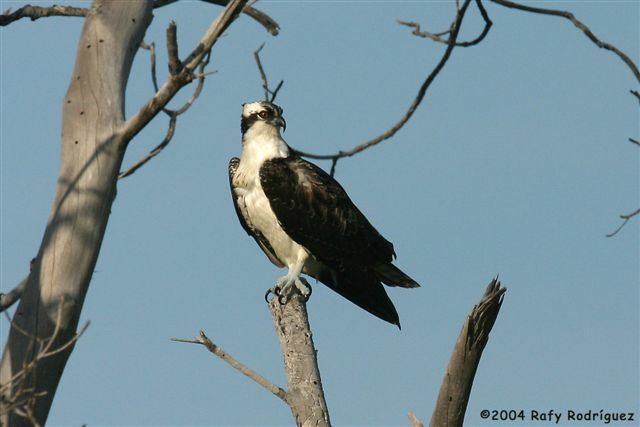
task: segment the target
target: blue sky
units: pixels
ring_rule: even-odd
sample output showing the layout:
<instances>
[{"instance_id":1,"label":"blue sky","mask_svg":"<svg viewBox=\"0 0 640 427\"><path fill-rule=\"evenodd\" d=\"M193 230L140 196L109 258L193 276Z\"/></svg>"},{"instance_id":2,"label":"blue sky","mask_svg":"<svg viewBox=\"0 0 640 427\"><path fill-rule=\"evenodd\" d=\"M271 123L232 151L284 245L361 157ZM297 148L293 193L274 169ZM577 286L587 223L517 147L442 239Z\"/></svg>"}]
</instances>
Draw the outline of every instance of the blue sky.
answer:
<instances>
[{"instance_id":1,"label":"blue sky","mask_svg":"<svg viewBox=\"0 0 640 427\"><path fill-rule=\"evenodd\" d=\"M639 417L639 228L633 220L614 238L604 237L619 225L618 216L639 207L638 149L626 139L639 136L638 103L628 92L639 87L629 69L611 53L599 49L567 21L485 5L495 25L480 46L456 50L411 121L392 140L338 164L336 176L377 229L395 244L398 265L423 285L419 290L389 289L403 324L401 333L317 283L308 308L333 425L407 425L406 412L411 410L428 423L450 352L464 320L492 277L499 273L508 293L477 372L466 418L467 425L493 425L479 417L482 409L635 411ZM133 176L121 182L81 320L92 322L70 358L50 416L50 425L291 425L291 413L284 404L198 346L170 342L171 337L191 338L202 328L215 343L280 386L286 385L279 345L262 295L284 272L273 267L239 225L230 200L226 171L227 159L240 153L240 104L263 97L252 53L264 41L263 62L272 82L286 81L278 97L287 121L286 141L300 150L325 154L347 149L388 129L404 112L445 47L414 36L395 20L417 20L433 32L447 29L453 12L452 2L261 1L256 5L279 22L282 34L274 38L246 16L235 23L215 48L210 67L216 70L194 107L180 118L173 142L163 153ZM24 20L0 29L1 289L6 292L24 277L41 240L57 178L62 98L67 89L82 19L50 18L32 22ZM567 1L542 4L572 11L598 35L639 61L639 3L635 1ZM160 80L166 77L165 30L171 19L176 20L181 53L188 52L220 9L192 0L156 10L145 40L158 44ZM129 116L152 95L147 52L140 51L131 74L126 108ZM124 163L135 162L163 138L167 120L160 116L131 143ZM478 12L469 12L461 37L473 38L482 27ZM25 3L1 0L2 11ZM5 341L7 321L1 318L0 331ZM191 96L188 87L172 105Z\"/></svg>"}]
</instances>

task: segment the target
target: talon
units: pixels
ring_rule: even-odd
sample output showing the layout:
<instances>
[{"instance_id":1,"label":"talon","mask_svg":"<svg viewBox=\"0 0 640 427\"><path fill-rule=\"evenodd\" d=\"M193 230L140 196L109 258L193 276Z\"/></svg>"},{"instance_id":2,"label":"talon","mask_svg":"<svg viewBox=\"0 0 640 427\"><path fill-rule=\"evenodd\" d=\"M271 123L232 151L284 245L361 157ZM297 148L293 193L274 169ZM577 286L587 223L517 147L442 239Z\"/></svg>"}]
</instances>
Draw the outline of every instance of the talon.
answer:
<instances>
[{"instance_id":1,"label":"talon","mask_svg":"<svg viewBox=\"0 0 640 427\"><path fill-rule=\"evenodd\" d=\"M278 282L265 293L265 301L270 304L269 295L270 293L277 297L280 304L286 304L289 299L292 288L296 289L302 298L302 302L307 302L312 292L312 289L309 283L303 277L297 277L293 279L288 276L286 276L278 280Z\"/></svg>"},{"instance_id":2,"label":"talon","mask_svg":"<svg viewBox=\"0 0 640 427\"><path fill-rule=\"evenodd\" d=\"M265 301L270 304L269 295L273 293L271 288L268 288L264 296Z\"/></svg>"},{"instance_id":3,"label":"talon","mask_svg":"<svg viewBox=\"0 0 640 427\"><path fill-rule=\"evenodd\" d=\"M269 295L272 294L276 297L280 298L281 294L281 290L277 283L276 285L268 289L267 290L264 296L266 303L270 303Z\"/></svg>"},{"instance_id":4,"label":"talon","mask_svg":"<svg viewBox=\"0 0 640 427\"><path fill-rule=\"evenodd\" d=\"M308 282L306 282L306 283L308 290L308 294L304 295L305 294L302 294L303 300L304 303L308 302L313 291L312 287L310 286Z\"/></svg>"}]
</instances>

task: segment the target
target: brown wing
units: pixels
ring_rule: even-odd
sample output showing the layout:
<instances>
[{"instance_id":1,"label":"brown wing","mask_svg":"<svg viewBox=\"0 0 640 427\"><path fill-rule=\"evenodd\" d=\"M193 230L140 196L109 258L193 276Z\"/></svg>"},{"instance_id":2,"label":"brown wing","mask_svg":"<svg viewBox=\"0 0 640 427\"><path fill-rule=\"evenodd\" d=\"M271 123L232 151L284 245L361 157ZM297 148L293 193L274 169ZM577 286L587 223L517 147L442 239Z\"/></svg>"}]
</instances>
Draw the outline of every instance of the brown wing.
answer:
<instances>
[{"instance_id":1,"label":"brown wing","mask_svg":"<svg viewBox=\"0 0 640 427\"><path fill-rule=\"evenodd\" d=\"M322 169L296 156L267 160L260 169L260 176L262 187L269 200L271 207L285 232L294 240L309 250L315 258L331 267L338 270L350 266L364 268L382 263L390 263L394 255L393 245L379 234L354 204L340 184Z\"/></svg>"}]
</instances>

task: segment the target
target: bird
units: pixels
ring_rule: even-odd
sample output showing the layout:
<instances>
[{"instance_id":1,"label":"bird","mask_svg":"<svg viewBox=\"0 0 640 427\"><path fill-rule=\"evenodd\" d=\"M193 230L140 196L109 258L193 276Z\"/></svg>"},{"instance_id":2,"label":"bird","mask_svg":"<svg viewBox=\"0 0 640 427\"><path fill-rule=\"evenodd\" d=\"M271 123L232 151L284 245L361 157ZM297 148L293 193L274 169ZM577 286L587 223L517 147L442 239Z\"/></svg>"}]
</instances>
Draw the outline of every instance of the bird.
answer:
<instances>
[{"instance_id":1,"label":"bird","mask_svg":"<svg viewBox=\"0 0 640 427\"><path fill-rule=\"evenodd\" d=\"M302 158L298 151L290 147L280 134L287 129L282 107L267 101L243 103L241 117L242 153L240 158L232 157L228 166L229 180L233 202L240 224L255 241L273 264L289 270L265 294L287 295L292 287L297 288L303 297L308 299L312 288L301 274L310 276L378 318L400 327L399 315L383 286L414 288L421 286L392 263L396 256L393 245L380 234L352 201L345 190L332 176L316 165Z\"/></svg>"}]
</instances>

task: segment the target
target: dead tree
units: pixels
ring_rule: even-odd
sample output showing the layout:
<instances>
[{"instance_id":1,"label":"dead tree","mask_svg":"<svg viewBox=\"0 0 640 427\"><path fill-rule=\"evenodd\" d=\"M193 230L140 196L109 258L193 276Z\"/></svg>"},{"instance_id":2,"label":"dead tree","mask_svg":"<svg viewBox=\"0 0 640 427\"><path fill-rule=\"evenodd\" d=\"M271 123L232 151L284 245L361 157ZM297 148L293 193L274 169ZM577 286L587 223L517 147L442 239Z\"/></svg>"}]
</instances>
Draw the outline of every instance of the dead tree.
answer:
<instances>
[{"instance_id":1,"label":"dead tree","mask_svg":"<svg viewBox=\"0 0 640 427\"><path fill-rule=\"evenodd\" d=\"M0 382L2 389L0 404L0 425L44 425L63 370L75 343L78 321L97 259L116 192L116 185L125 151L132 138L155 117L180 89L198 77L196 71L206 58L215 42L241 12L248 0L231 0L210 26L195 49L182 62L178 57L174 31L168 34L168 47L172 73L153 97L129 119L124 116L125 90L132 62L151 19L154 3L149 1L95 0L90 9L56 7L48 9L53 15L86 16L78 47L75 66L68 91L64 98L60 172L55 196L40 248L22 290L0 366ZM48 16L42 9L29 6L1 16L0 24L5 25L30 13L32 18ZM47 342L46 358L37 349L38 343Z\"/></svg>"}]
</instances>

